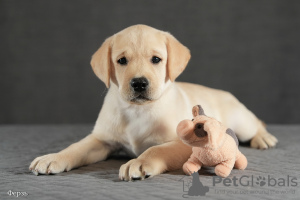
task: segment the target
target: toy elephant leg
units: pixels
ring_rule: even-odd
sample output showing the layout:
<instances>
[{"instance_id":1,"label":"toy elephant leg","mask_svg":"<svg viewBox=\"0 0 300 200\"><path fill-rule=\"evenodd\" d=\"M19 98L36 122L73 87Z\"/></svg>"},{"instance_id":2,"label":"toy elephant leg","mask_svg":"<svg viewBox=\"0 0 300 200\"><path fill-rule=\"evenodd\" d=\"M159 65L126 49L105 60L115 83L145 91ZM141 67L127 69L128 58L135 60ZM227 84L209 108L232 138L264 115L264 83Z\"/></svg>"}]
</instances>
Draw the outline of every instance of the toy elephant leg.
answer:
<instances>
[{"instance_id":1,"label":"toy elephant leg","mask_svg":"<svg viewBox=\"0 0 300 200\"><path fill-rule=\"evenodd\" d=\"M215 167L215 171L216 175L223 177L227 177L230 173L234 165L235 161L235 159L230 159L232 160L228 160L223 162L219 164Z\"/></svg>"},{"instance_id":2,"label":"toy elephant leg","mask_svg":"<svg viewBox=\"0 0 300 200\"><path fill-rule=\"evenodd\" d=\"M198 172L200 169L202 164L198 161L195 160L191 158L186 162L185 162L183 166L183 170L186 175L190 175L195 172Z\"/></svg>"},{"instance_id":3,"label":"toy elephant leg","mask_svg":"<svg viewBox=\"0 0 300 200\"><path fill-rule=\"evenodd\" d=\"M247 158L240 152L238 152L237 159L235 162L234 167L237 169L244 170L247 166Z\"/></svg>"}]
</instances>

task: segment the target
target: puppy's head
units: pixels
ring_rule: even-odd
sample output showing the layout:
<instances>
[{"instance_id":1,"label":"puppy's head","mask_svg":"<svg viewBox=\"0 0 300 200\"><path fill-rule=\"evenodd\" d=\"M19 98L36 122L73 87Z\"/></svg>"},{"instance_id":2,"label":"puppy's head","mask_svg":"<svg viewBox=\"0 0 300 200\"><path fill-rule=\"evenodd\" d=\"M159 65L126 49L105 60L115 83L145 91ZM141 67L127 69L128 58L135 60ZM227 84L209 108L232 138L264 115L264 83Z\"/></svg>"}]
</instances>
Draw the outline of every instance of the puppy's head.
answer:
<instances>
[{"instance_id":1,"label":"puppy's head","mask_svg":"<svg viewBox=\"0 0 300 200\"><path fill-rule=\"evenodd\" d=\"M122 97L126 101L136 104L142 104L157 100L161 96L169 81L173 82L185 68L190 58L190 54L189 50L174 38L171 34L143 25L136 25L125 29L122 31L108 38L96 52L93 56L91 62L92 67L95 73L105 84L107 88L109 87L111 82L117 86Z\"/></svg>"}]
</instances>

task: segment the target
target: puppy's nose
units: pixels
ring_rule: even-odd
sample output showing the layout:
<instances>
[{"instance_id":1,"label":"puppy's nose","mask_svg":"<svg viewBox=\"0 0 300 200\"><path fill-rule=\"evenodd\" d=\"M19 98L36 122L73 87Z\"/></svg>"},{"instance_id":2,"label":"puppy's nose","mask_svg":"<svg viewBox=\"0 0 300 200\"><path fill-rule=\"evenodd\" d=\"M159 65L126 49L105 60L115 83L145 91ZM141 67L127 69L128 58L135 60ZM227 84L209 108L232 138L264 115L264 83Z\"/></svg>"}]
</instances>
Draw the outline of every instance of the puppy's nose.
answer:
<instances>
[{"instance_id":1,"label":"puppy's nose","mask_svg":"<svg viewBox=\"0 0 300 200\"><path fill-rule=\"evenodd\" d=\"M140 78L133 78L130 83L132 88L133 88L135 92L142 92L146 90L149 84L148 80L146 78L142 77Z\"/></svg>"}]
</instances>

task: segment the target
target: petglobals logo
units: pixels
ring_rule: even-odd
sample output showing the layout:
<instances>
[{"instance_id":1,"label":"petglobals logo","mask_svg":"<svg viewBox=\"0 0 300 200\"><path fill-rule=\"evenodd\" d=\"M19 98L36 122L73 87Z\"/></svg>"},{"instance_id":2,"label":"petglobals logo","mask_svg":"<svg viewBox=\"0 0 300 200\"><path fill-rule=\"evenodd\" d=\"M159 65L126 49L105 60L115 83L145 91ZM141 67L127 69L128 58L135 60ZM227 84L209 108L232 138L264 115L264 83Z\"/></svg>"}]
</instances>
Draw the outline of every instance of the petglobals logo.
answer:
<instances>
[{"instance_id":1,"label":"petglobals logo","mask_svg":"<svg viewBox=\"0 0 300 200\"><path fill-rule=\"evenodd\" d=\"M237 187L241 186L246 187L252 187L256 186L261 187L265 186L272 187L278 186L281 187L297 187L298 185L297 178L295 177L289 176L278 178L273 177L270 175L266 176L260 176L256 177L252 175L253 176L247 176L246 175L239 177L239 178L235 176L231 178L224 178L217 176L213 177L213 181L212 186L216 186L220 184L222 184L226 187Z\"/></svg>"},{"instance_id":2,"label":"petglobals logo","mask_svg":"<svg viewBox=\"0 0 300 200\"><path fill-rule=\"evenodd\" d=\"M189 176L185 176L178 181L182 181L183 185L183 189L182 187L184 194L181 196L185 198L186 198L189 196L205 196L208 191L209 193L209 187L202 184L201 180L200 182L200 177L198 173L199 172L195 172L191 174L192 178L192 180L190 179L185 180L186 177L190 177Z\"/></svg>"}]
</instances>

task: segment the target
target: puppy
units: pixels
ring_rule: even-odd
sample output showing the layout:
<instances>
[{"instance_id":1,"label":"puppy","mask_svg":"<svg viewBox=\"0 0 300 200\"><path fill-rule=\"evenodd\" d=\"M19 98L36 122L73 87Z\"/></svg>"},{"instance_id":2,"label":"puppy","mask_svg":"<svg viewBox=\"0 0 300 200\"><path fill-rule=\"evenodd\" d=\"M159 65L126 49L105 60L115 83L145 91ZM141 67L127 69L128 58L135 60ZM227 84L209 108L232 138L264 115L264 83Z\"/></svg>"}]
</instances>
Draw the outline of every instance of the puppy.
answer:
<instances>
[{"instance_id":1,"label":"puppy","mask_svg":"<svg viewBox=\"0 0 300 200\"><path fill-rule=\"evenodd\" d=\"M179 122L185 119L193 117L190 110L194 105L201 104L207 115L213 117L235 131L240 141L246 141L251 140L251 147L255 148L264 149L275 146L277 142L276 138L267 132L261 121L232 95L228 92L209 88L204 86L186 83L180 83L174 82L185 68L190 58L190 51L170 34L144 25L136 25L125 29L107 39L91 58L91 65L95 73L105 84L109 89L92 133L80 141L59 152L38 157L33 160L29 168L34 174L54 174L70 170L74 168L104 160L112 153L122 149L135 158L120 167L119 178L126 181L142 179L168 171L179 169L188 159L192 152L191 148L180 141L176 134L176 128Z\"/></svg>"}]
</instances>

